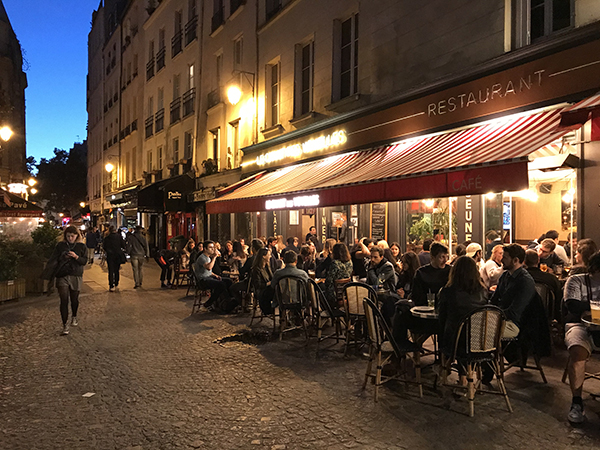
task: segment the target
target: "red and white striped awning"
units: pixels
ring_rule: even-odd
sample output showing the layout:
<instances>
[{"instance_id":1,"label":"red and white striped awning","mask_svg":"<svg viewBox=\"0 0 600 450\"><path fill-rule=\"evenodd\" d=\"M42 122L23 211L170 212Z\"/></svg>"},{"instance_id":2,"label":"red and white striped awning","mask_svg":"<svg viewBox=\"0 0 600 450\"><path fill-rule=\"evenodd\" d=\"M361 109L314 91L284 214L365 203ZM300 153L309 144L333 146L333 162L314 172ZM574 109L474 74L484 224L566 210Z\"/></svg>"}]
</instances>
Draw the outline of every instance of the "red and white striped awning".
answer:
<instances>
[{"instance_id":1,"label":"red and white striped awning","mask_svg":"<svg viewBox=\"0 0 600 450\"><path fill-rule=\"evenodd\" d=\"M564 109L561 113L561 119L557 129L559 131L568 131L580 128L582 126L593 116L598 116L598 112L600 109L600 92L596 94Z\"/></svg>"},{"instance_id":2,"label":"red and white striped awning","mask_svg":"<svg viewBox=\"0 0 600 450\"><path fill-rule=\"evenodd\" d=\"M600 92L575 104L570 107L568 107L563 110L563 114L572 112L576 111L587 110L592 110L600 107Z\"/></svg>"},{"instance_id":3,"label":"red and white striped awning","mask_svg":"<svg viewBox=\"0 0 600 450\"><path fill-rule=\"evenodd\" d=\"M474 194L527 188L527 155L554 141L565 132L556 130L561 116L560 108L527 115L517 115L491 121L469 128L414 138L379 148L330 156L319 160L286 167L264 175L207 203L207 214L265 210L265 201L269 200L319 194L319 206L327 206Z\"/></svg>"}]
</instances>

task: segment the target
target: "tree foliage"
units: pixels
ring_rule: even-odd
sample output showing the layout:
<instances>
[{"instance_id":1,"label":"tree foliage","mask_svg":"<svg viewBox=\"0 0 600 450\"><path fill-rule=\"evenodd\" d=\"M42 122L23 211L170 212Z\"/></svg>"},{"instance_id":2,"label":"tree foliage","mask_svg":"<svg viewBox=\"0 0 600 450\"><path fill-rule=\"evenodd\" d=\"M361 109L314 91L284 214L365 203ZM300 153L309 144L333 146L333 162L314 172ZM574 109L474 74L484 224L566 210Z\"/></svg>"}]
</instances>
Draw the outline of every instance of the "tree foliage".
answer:
<instances>
[{"instance_id":1,"label":"tree foliage","mask_svg":"<svg viewBox=\"0 0 600 450\"><path fill-rule=\"evenodd\" d=\"M37 166L38 192L35 196L35 200L46 202L45 211L50 214L68 211L73 215L78 211L80 202L85 201L87 194L87 152L85 144L77 144L68 152L64 150L55 148L53 157L49 159L42 158Z\"/></svg>"}]
</instances>

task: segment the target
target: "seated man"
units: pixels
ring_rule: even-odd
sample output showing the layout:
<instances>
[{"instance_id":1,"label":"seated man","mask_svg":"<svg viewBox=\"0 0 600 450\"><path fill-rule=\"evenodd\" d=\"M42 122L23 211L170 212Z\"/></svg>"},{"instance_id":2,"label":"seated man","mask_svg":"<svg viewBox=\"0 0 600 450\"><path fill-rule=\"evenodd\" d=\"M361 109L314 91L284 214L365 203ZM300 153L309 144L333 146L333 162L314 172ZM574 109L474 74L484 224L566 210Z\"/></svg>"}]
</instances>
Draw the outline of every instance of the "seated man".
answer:
<instances>
[{"instance_id":1,"label":"seated man","mask_svg":"<svg viewBox=\"0 0 600 450\"><path fill-rule=\"evenodd\" d=\"M416 272L412 291L410 296L415 306L428 306L428 295L437 298L439 290L447 284L451 267L447 263L449 255L448 249L445 245L436 242L431 245L430 250L430 264L420 267ZM393 333L398 343L406 343L408 329L417 334L428 336L437 332L437 322L412 316L409 305L399 303L396 307L396 312L393 322Z\"/></svg>"},{"instance_id":2,"label":"seated man","mask_svg":"<svg viewBox=\"0 0 600 450\"><path fill-rule=\"evenodd\" d=\"M215 243L210 240L206 240L203 245L204 250L197 258L194 264L194 269L198 284L198 286L211 290L212 292L210 299L205 303L205 307L211 307L219 298L222 294L231 300L231 295L229 289L233 282L227 278L222 278L212 272L216 258L221 254L215 247Z\"/></svg>"},{"instance_id":3,"label":"seated man","mask_svg":"<svg viewBox=\"0 0 600 450\"><path fill-rule=\"evenodd\" d=\"M519 333L523 314L527 307L536 295L535 283L532 277L523 266L525 258L525 250L518 244L514 243L504 247L504 251L502 262L505 271L500 278L496 289L489 303L499 306L504 311L507 320L505 326L503 337L510 338L517 337Z\"/></svg>"},{"instance_id":4,"label":"seated man","mask_svg":"<svg viewBox=\"0 0 600 450\"><path fill-rule=\"evenodd\" d=\"M393 264L384 258L384 249L375 246L370 249L370 261L367 272L367 284L374 286L381 286L390 292L388 295L378 295L379 299L382 303L381 310L384 317L390 326L395 310L395 302L400 299L396 292L397 279Z\"/></svg>"},{"instance_id":5,"label":"seated man","mask_svg":"<svg viewBox=\"0 0 600 450\"><path fill-rule=\"evenodd\" d=\"M565 248L559 244L559 233L555 230L549 230L545 235L546 239L550 239L553 240L556 246L553 252L562 260L564 264L567 264L569 261Z\"/></svg>"},{"instance_id":6,"label":"seated man","mask_svg":"<svg viewBox=\"0 0 600 450\"><path fill-rule=\"evenodd\" d=\"M550 291L554 294L554 311L548 311L548 314L552 316L551 319L553 318L559 320L560 318L560 307L562 303L562 298L563 298L561 285L557 277L549 273L544 272L539 269L539 257L536 251L531 249L526 251L524 265L536 284L543 284L547 286Z\"/></svg>"},{"instance_id":7,"label":"seated man","mask_svg":"<svg viewBox=\"0 0 600 450\"><path fill-rule=\"evenodd\" d=\"M306 271L301 270L296 267L298 258L296 253L292 250L287 251L284 251L283 260L285 267L276 271L273 275L273 277L269 285L270 289L266 290L261 297L259 305L263 314L272 314L273 310L273 306L272 304L277 284L283 277L292 276L302 279L306 283L308 283L309 277Z\"/></svg>"},{"instance_id":8,"label":"seated man","mask_svg":"<svg viewBox=\"0 0 600 450\"><path fill-rule=\"evenodd\" d=\"M547 265L547 269L551 274L554 269L554 266L558 266L566 264L555 252L556 244L554 240L546 238L540 244L537 249L540 260L540 265L543 264Z\"/></svg>"},{"instance_id":9,"label":"seated man","mask_svg":"<svg viewBox=\"0 0 600 450\"><path fill-rule=\"evenodd\" d=\"M485 262L481 268L480 273L483 282L488 290L496 287L500 277L504 271L502 264L503 250L503 245L495 245L492 250L491 257Z\"/></svg>"},{"instance_id":10,"label":"seated man","mask_svg":"<svg viewBox=\"0 0 600 450\"><path fill-rule=\"evenodd\" d=\"M598 337L591 334L581 322L582 314L590 311L590 299L600 299L600 252L596 252L589 260L589 273L574 275L568 278L564 290L565 306L568 312L565 317L565 343L569 352L568 369L569 381L572 393L572 404L567 419L572 423L578 424L584 422L584 413L582 397L582 389L585 376L585 365L593 350L598 350L596 342L600 343Z\"/></svg>"}]
</instances>

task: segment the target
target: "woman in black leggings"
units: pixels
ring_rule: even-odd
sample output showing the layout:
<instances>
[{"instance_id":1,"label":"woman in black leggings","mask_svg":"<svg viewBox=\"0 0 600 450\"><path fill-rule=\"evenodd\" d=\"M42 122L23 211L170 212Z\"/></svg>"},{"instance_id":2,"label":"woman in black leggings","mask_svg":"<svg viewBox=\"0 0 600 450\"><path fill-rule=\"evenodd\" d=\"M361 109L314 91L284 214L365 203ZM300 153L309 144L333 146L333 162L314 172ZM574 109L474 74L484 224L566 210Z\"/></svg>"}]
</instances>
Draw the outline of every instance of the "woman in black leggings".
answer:
<instances>
[{"instance_id":1,"label":"woman in black leggings","mask_svg":"<svg viewBox=\"0 0 600 450\"><path fill-rule=\"evenodd\" d=\"M83 269L87 262L86 247L81 241L81 236L78 229L73 226L69 226L64 231L64 240L58 243L49 261L55 260L57 269L55 273L56 281L56 285L60 298L60 310L63 326L62 335L69 335L68 312L69 300L70 300L72 313L71 326L78 326L77 315L79 303L78 299L82 284Z\"/></svg>"}]
</instances>

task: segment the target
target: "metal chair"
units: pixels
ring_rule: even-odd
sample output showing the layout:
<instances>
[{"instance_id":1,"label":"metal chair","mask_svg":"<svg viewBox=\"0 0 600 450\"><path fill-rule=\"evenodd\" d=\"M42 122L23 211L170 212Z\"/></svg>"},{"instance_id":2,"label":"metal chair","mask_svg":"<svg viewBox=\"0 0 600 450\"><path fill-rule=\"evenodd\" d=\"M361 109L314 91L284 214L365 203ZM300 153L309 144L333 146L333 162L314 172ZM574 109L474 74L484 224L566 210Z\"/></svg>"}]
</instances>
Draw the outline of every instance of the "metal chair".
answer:
<instances>
[{"instance_id":1,"label":"metal chair","mask_svg":"<svg viewBox=\"0 0 600 450\"><path fill-rule=\"evenodd\" d=\"M352 341L356 345L362 345L366 343L365 314L363 299L367 298L377 305L377 294L373 288L366 284L358 282L351 282L344 285L344 308L346 319L346 343L345 354L347 354Z\"/></svg>"},{"instance_id":2,"label":"metal chair","mask_svg":"<svg viewBox=\"0 0 600 450\"><path fill-rule=\"evenodd\" d=\"M317 351L318 353L319 343L326 339L336 339L336 343L339 343L341 336L341 320L344 316L344 312L336 308L332 308L318 284L313 279L309 279L307 286L308 296L310 300L311 315L313 322L317 329ZM332 326L336 329L334 333L326 336L322 336L322 331L328 320L332 320Z\"/></svg>"},{"instance_id":3,"label":"metal chair","mask_svg":"<svg viewBox=\"0 0 600 450\"><path fill-rule=\"evenodd\" d=\"M504 325L504 314L501 309L490 305L486 305L475 310L466 316L460 323L456 336L451 356L447 360L443 354L442 369L442 384L458 389L466 389L469 405L469 416L474 417L474 401L476 392L483 392L503 396L509 412L513 412L505 386L501 366L501 351L500 340ZM499 391L486 390L481 388L482 363L488 364L492 369L497 379ZM467 378L467 386L447 384L447 378L452 369L452 365L455 360ZM476 372L479 379L475 383L474 376Z\"/></svg>"},{"instance_id":4,"label":"metal chair","mask_svg":"<svg viewBox=\"0 0 600 450\"><path fill-rule=\"evenodd\" d=\"M182 264L181 255L177 255L174 261L174 273L172 286L175 289L180 286L183 286L186 282L189 283L189 278L188 276L191 271L191 268L182 268Z\"/></svg>"},{"instance_id":5,"label":"metal chair","mask_svg":"<svg viewBox=\"0 0 600 450\"><path fill-rule=\"evenodd\" d=\"M362 389L365 390L369 379L374 379L374 399L377 403L379 394L379 388L382 384L391 380L400 380L405 383L410 384L417 384L419 391L419 397L423 397L423 390L422 386L419 353L419 348L415 345L408 348L401 348L394 339L390 330L381 312L375 303L368 298L364 298L363 303L368 331L369 357ZM406 363L407 358L411 359L413 363L415 371L415 382L406 378L407 372L404 368L398 367L395 374L390 376L384 376L382 373L383 366L392 362L392 358L395 353L399 364ZM372 365L375 360L377 365L374 373L372 370ZM418 355L414 358L411 354Z\"/></svg>"},{"instance_id":6,"label":"metal chair","mask_svg":"<svg viewBox=\"0 0 600 450\"><path fill-rule=\"evenodd\" d=\"M192 265L191 270L195 290L194 291L194 302L192 308L191 315L199 311L201 307L211 296L211 290L201 287L201 282L197 278L194 264ZM188 291L189 293L189 286Z\"/></svg>"},{"instance_id":7,"label":"metal chair","mask_svg":"<svg viewBox=\"0 0 600 450\"><path fill-rule=\"evenodd\" d=\"M254 287L252 275L250 273L250 277L248 281L248 287L246 293L246 298L250 298L251 314L250 328L253 324L255 319L259 319L259 322L261 322L263 318L270 318L273 322L273 332L275 332L276 327L276 323L277 313L274 307L272 314L265 314L260 307L259 300L261 292L257 292Z\"/></svg>"},{"instance_id":8,"label":"metal chair","mask_svg":"<svg viewBox=\"0 0 600 450\"><path fill-rule=\"evenodd\" d=\"M308 331L306 321L306 314L308 310L308 299L306 286L306 282L301 278L293 276L287 276L280 279L275 287L275 297L279 311L279 321L280 329L279 338L281 341L284 332L299 328L303 328L308 342ZM291 319L295 319L297 323L290 327L286 328Z\"/></svg>"},{"instance_id":9,"label":"metal chair","mask_svg":"<svg viewBox=\"0 0 600 450\"><path fill-rule=\"evenodd\" d=\"M544 283L535 282L535 288L541 299L548 318L549 324L551 324L554 317L555 309L556 305L555 304L556 299L552 290L551 287Z\"/></svg>"}]
</instances>

